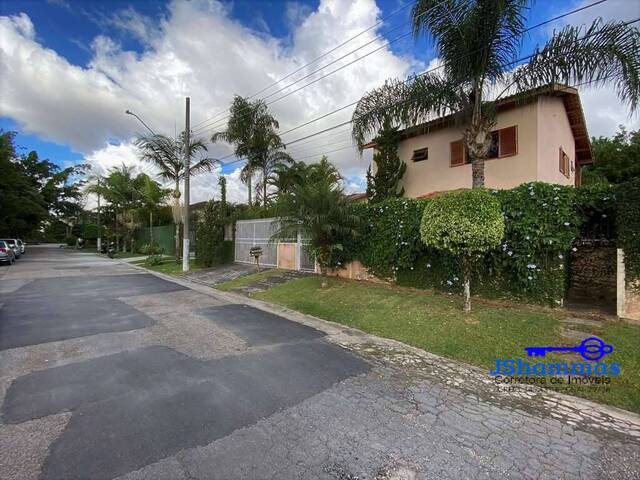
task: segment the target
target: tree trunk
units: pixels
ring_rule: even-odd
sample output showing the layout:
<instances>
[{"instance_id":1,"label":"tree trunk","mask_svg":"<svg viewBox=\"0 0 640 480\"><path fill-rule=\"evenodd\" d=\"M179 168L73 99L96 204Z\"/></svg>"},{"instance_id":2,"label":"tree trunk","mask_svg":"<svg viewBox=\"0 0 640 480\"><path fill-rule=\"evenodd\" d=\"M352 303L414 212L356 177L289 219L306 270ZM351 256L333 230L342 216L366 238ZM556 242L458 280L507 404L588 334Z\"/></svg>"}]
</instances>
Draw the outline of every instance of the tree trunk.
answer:
<instances>
[{"instance_id":1,"label":"tree trunk","mask_svg":"<svg viewBox=\"0 0 640 480\"><path fill-rule=\"evenodd\" d=\"M480 188L484 187L485 183L485 158L474 158L472 162L472 188Z\"/></svg>"},{"instance_id":2,"label":"tree trunk","mask_svg":"<svg viewBox=\"0 0 640 480\"><path fill-rule=\"evenodd\" d=\"M252 182L251 175L249 175L247 180L248 190L248 205L251 206L252 204Z\"/></svg>"},{"instance_id":3,"label":"tree trunk","mask_svg":"<svg viewBox=\"0 0 640 480\"><path fill-rule=\"evenodd\" d=\"M150 213L150 243L153 244L153 214L151 210Z\"/></svg>"},{"instance_id":4,"label":"tree trunk","mask_svg":"<svg viewBox=\"0 0 640 480\"><path fill-rule=\"evenodd\" d=\"M470 283L471 271L469 261L470 260L465 258L463 261L463 267L462 271L463 279L463 288L464 286L463 295L463 302L464 300L463 308L464 312L471 312L471 302Z\"/></svg>"},{"instance_id":5,"label":"tree trunk","mask_svg":"<svg viewBox=\"0 0 640 480\"><path fill-rule=\"evenodd\" d=\"M491 136L490 131L495 122L483 114L482 109L482 84L476 83L473 94L474 100L473 112L470 126L466 130L464 135L465 145L472 164L472 188L481 188L485 186L485 164L491 145Z\"/></svg>"},{"instance_id":6,"label":"tree trunk","mask_svg":"<svg viewBox=\"0 0 640 480\"><path fill-rule=\"evenodd\" d=\"M178 220L175 224L175 257L176 263L180 263L181 258L180 253L180 223ZM176 211L180 211L180 205L179 178L177 178L175 183L174 200Z\"/></svg>"},{"instance_id":7,"label":"tree trunk","mask_svg":"<svg viewBox=\"0 0 640 480\"><path fill-rule=\"evenodd\" d=\"M264 171L263 174L263 207L265 207L266 209L267 203L267 178L266 171Z\"/></svg>"}]
</instances>

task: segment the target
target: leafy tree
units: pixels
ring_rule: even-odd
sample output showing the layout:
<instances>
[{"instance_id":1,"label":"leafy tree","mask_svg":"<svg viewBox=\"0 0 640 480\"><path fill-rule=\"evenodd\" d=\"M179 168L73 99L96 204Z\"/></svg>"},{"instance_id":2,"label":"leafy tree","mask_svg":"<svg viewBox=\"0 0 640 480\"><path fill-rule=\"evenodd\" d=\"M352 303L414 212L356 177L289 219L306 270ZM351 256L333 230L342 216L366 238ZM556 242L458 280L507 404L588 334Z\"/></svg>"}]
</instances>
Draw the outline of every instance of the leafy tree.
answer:
<instances>
[{"instance_id":1,"label":"leafy tree","mask_svg":"<svg viewBox=\"0 0 640 480\"><path fill-rule=\"evenodd\" d=\"M640 130L629 132L622 125L613 138L601 137L592 139L592 149L595 162L583 172L583 183L588 184L604 182L619 184L640 177Z\"/></svg>"},{"instance_id":2,"label":"leafy tree","mask_svg":"<svg viewBox=\"0 0 640 480\"><path fill-rule=\"evenodd\" d=\"M504 219L499 201L485 189L475 189L445 193L428 201L425 207L420 228L421 239L426 245L459 257L461 261L462 273L464 288L464 311L471 311L470 288L470 279L473 263L483 254L498 246L504 234L505 226Z\"/></svg>"},{"instance_id":3,"label":"leafy tree","mask_svg":"<svg viewBox=\"0 0 640 480\"><path fill-rule=\"evenodd\" d=\"M248 204L252 205L252 178L256 172L261 172L261 195L264 207L266 206L268 198L267 188L270 178L278 165L291 163L291 157L284 151L285 147L276 131L279 127L278 122L268 110L267 105L261 100L252 101L236 95L230 108L230 115L226 131L213 133L211 142L225 141L234 145L235 149L235 155L247 161L241 172L241 180L248 186Z\"/></svg>"},{"instance_id":4,"label":"leafy tree","mask_svg":"<svg viewBox=\"0 0 640 480\"><path fill-rule=\"evenodd\" d=\"M24 237L31 235L48 215L45 202L35 185L25 173L15 149L14 141L15 132L0 132L0 206L0 235Z\"/></svg>"},{"instance_id":5,"label":"leafy tree","mask_svg":"<svg viewBox=\"0 0 640 480\"><path fill-rule=\"evenodd\" d=\"M203 140L191 137L188 146L185 140L184 131L176 139L159 134L137 137L135 144L141 151L141 158L155 166L159 170L158 177L173 182L174 186L173 195L174 221L176 225L175 242L176 263L180 261L180 226L182 215L180 204L180 181L184 179L185 174L184 161L186 151L188 150L190 159L190 176L194 176L204 172L210 171L215 160L205 156L207 148Z\"/></svg>"},{"instance_id":6,"label":"leafy tree","mask_svg":"<svg viewBox=\"0 0 640 480\"><path fill-rule=\"evenodd\" d=\"M148 215L149 222L150 242L153 243L153 215L158 212L160 206L168 195L170 194L170 190L163 188L159 183L154 181L147 174L139 174L135 180L136 188L138 192L140 200L140 211L146 216Z\"/></svg>"},{"instance_id":7,"label":"leafy tree","mask_svg":"<svg viewBox=\"0 0 640 480\"><path fill-rule=\"evenodd\" d=\"M398 185L406 170L407 166L398 156L398 146L401 139L398 127L392 127L389 121L386 120L375 141L376 143L376 152L373 157L373 162L375 162L376 172L372 174L370 166L367 172L367 196L370 202L375 203L390 198L403 196L404 192L404 187L398 191Z\"/></svg>"},{"instance_id":8,"label":"leafy tree","mask_svg":"<svg viewBox=\"0 0 640 480\"><path fill-rule=\"evenodd\" d=\"M337 240L345 235L356 235L358 219L350 208L342 189L340 176L336 169L324 156L319 163L308 166L308 174L295 184L286 192L281 193L276 204L276 215L280 225L274 237L282 239L295 238L299 232L309 240L309 250L320 266L324 276L328 267L334 266L333 254L343 249L343 245ZM322 277L322 288L327 286L326 276Z\"/></svg>"},{"instance_id":9,"label":"leafy tree","mask_svg":"<svg viewBox=\"0 0 640 480\"><path fill-rule=\"evenodd\" d=\"M412 18L414 35L427 34L434 43L438 58L442 61L442 68L417 76L406 81L388 80L384 85L365 94L359 102L353 114L352 135L361 148L368 137L389 121L401 126L408 126L451 113L455 122L463 127L463 139L472 163L472 184L474 188L484 186L484 163L488 156L492 143L490 131L495 124L496 102L508 95L520 93L557 82L572 83L590 82L596 85L613 85L618 96L632 112L636 110L640 96L640 31L636 28L623 22L595 20L588 28L568 26L556 32L542 48L537 48L525 63L516 66L526 28L524 14L528 9L527 0L418 0L413 7Z\"/></svg>"}]
</instances>

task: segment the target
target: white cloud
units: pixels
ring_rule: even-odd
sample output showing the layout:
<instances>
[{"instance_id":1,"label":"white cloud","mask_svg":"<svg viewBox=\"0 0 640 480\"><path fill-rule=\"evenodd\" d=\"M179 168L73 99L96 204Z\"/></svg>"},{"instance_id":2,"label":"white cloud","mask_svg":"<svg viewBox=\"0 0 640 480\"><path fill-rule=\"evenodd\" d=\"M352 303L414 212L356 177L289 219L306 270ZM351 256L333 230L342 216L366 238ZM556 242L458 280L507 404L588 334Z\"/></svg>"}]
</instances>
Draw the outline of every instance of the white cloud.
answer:
<instances>
[{"instance_id":1,"label":"white cloud","mask_svg":"<svg viewBox=\"0 0 640 480\"><path fill-rule=\"evenodd\" d=\"M120 154L127 148L133 135L144 130L132 117L123 115L126 108L135 111L155 130L172 134L184 125L184 96L192 97L192 126L229 107L233 94L247 95L254 93L376 22L380 13L374 0L323 0L316 11L310 13L289 5L289 19L297 23L287 43L250 29L231 19L227 7L214 0L176 1L169 5L167 16L154 25L130 7L110 18L111 24L134 35L146 46L143 53L123 50L113 38L98 36L92 43L93 58L86 68L70 64L66 59L38 42L34 26L28 16L0 17L0 91L0 113L16 120L25 131L56 142L66 144L100 164L111 165L115 148L105 143L117 138L122 143ZM398 57L386 48L270 106L280 123L282 131L358 99L365 91L382 83L387 77L404 77L416 63L413 59ZM353 149L329 154L345 176L362 175L367 165ZM352 113L349 109L285 136L285 142L313 133L348 119ZM322 72L329 71L383 44L385 40L373 30L349 44L349 50L377 39L373 44ZM280 86L308 73L348 50L342 49L284 82ZM290 149L302 156L320 154L323 150L321 141L310 147ZM212 156L223 156L231 151L227 145L212 146ZM322 136L328 144L335 141L332 133ZM313 80L319 73L292 88ZM276 91L277 87L266 91L263 96ZM215 129L224 129L224 123L218 123ZM278 99L278 94L266 101Z\"/></svg>"}]
</instances>

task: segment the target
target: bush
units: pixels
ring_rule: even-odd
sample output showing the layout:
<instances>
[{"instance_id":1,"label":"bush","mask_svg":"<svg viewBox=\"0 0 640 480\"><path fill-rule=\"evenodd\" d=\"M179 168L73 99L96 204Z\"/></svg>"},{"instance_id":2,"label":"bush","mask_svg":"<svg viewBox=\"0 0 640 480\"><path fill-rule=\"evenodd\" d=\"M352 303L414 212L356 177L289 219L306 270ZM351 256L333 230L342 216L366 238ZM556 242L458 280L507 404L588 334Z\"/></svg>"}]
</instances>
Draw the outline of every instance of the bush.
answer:
<instances>
[{"instance_id":1,"label":"bush","mask_svg":"<svg viewBox=\"0 0 640 480\"><path fill-rule=\"evenodd\" d=\"M66 236L64 242L65 242L67 246L75 247L77 243L77 237L76 237L72 235L68 235L70 236Z\"/></svg>"},{"instance_id":2,"label":"bush","mask_svg":"<svg viewBox=\"0 0 640 480\"><path fill-rule=\"evenodd\" d=\"M494 190L490 193L498 200L505 219L505 235L501 245L484 254L473 267L471 274L474 291L486 297L516 299L554 305L564 298L568 280L568 266L566 258L580 232L585 230L610 238L616 233L612 220L615 216L614 192L611 186L602 185L577 188L533 182L508 190ZM395 279L400 285L422 288L434 288L450 292L459 290L462 284L460 267L455 256L424 245L420 240L420 224L425 207L431 200L393 199L375 205L353 204L362 219L363 229L357 240L350 243L344 254L346 258L358 258L376 276Z\"/></svg>"},{"instance_id":3,"label":"bush","mask_svg":"<svg viewBox=\"0 0 640 480\"><path fill-rule=\"evenodd\" d=\"M625 256L625 272L628 282L632 282L640 277L640 179L635 179L624 184L620 185L616 196L617 212L618 238L619 246L624 250Z\"/></svg>"},{"instance_id":4,"label":"bush","mask_svg":"<svg viewBox=\"0 0 640 480\"><path fill-rule=\"evenodd\" d=\"M151 242L145 244L140 247L139 252L144 255L160 255L164 254L164 248L163 248L155 242Z\"/></svg>"},{"instance_id":5,"label":"bush","mask_svg":"<svg viewBox=\"0 0 640 480\"><path fill-rule=\"evenodd\" d=\"M163 255L161 254L150 254L145 260L145 265L148 266L156 266L161 264L163 260Z\"/></svg>"},{"instance_id":6,"label":"bush","mask_svg":"<svg viewBox=\"0 0 640 480\"><path fill-rule=\"evenodd\" d=\"M224 234L224 224L231 221L226 215L226 209L222 207L222 203L215 201L210 201L204 207L198 219L196 230L196 260L199 265L206 267L222 264L228 261L228 247L225 247Z\"/></svg>"},{"instance_id":7,"label":"bush","mask_svg":"<svg viewBox=\"0 0 640 480\"><path fill-rule=\"evenodd\" d=\"M504 220L499 201L483 188L463 191L446 193L430 200L425 207L420 227L421 239L427 246L448 254L456 256L459 260L464 286L464 307L466 311L470 310L470 286L472 269L482 254L499 245L504 234Z\"/></svg>"}]
</instances>

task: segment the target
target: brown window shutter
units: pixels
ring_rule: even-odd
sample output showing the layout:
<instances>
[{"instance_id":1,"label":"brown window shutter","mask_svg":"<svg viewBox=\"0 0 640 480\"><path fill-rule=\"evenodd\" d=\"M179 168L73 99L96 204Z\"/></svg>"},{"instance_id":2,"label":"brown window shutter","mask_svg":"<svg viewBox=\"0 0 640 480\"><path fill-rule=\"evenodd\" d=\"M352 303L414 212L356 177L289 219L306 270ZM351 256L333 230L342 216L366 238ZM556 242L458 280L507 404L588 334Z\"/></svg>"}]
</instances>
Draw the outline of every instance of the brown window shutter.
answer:
<instances>
[{"instance_id":1,"label":"brown window shutter","mask_svg":"<svg viewBox=\"0 0 640 480\"><path fill-rule=\"evenodd\" d=\"M450 165L451 167L463 165L464 163L464 145L462 140L458 140L450 143Z\"/></svg>"},{"instance_id":2,"label":"brown window shutter","mask_svg":"<svg viewBox=\"0 0 640 480\"><path fill-rule=\"evenodd\" d=\"M499 130L499 156L501 157L515 155L517 154L517 126L510 127Z\"/></svg>"}]
</instances>

